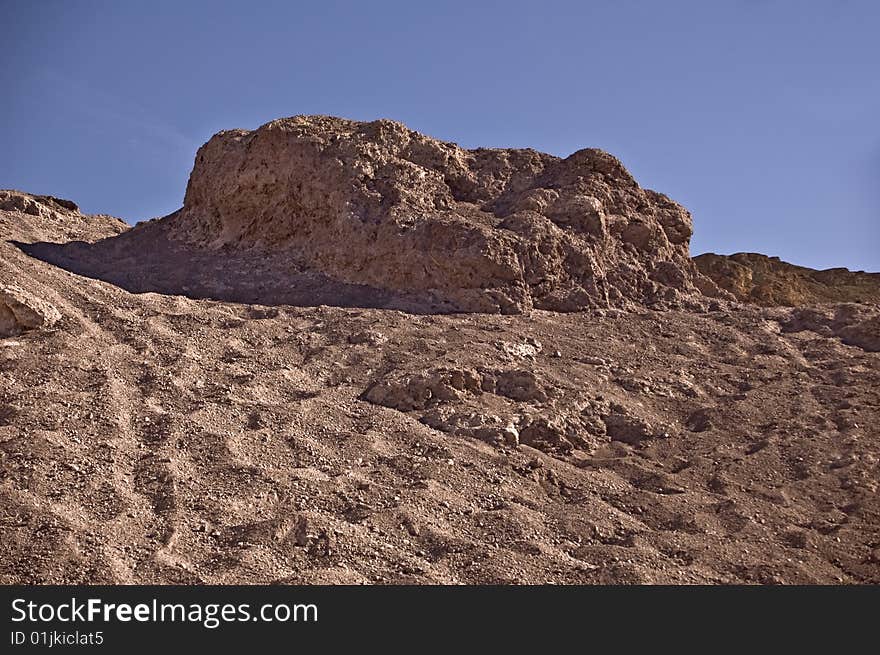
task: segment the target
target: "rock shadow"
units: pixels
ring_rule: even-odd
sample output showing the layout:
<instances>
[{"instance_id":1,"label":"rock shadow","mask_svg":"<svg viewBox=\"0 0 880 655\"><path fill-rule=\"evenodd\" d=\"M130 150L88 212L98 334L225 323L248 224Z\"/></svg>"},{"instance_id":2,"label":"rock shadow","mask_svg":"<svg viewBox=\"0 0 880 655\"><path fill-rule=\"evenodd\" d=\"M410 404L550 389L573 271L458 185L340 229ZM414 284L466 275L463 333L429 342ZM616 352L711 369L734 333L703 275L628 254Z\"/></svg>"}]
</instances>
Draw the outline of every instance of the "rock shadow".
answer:
<instances>
[{"instance_id":1,"label":"rock shadow","mask_svg":"<svg viewBox=\"0 0 880 655\"><path fill-rule=\"evenodd\" d=\"M30 243L10 242L27 255L76 274L109 283L132 293L150 292L235 303L311 307L322 305L355 308L386 308L417 314L448 313L452 310L441 302L412 294L396 293L368 286L344 282L302 266L291 254L262 252L258 250L236 251L229 249L210 250L181 243L169 237L166 220L154 220L139 225L121 234L90 243L77 241L63 243L41 242Z\"/></svg>"}]
</instances>

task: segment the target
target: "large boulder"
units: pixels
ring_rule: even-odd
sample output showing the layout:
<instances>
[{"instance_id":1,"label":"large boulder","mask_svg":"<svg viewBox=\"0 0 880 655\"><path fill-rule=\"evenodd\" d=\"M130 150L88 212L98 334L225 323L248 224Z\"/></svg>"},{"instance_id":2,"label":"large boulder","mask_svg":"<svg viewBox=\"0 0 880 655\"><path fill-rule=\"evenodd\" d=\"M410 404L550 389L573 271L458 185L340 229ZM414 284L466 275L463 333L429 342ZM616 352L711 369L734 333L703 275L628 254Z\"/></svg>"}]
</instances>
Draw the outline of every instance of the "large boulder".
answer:
<instances>
[{"instance_id":1,"label":"large boulder","mask_svg":"<svg viewBox=\"0 0 880 655\"><path fill-rule=\"evenodd\" d=\"M1 286L0 291L0 338L18 335L29 330L50 327L60 319L61 315L55 307L49 303L33 296L17 286Z\"/></svg>"},{"instance_id":2,"label":"large boulder","mask_svg":"<svg viewBox=\"0 0 880 655\"><path fill-rule=\"evenodd\" d=\"M564 159L528 149L466 149L421 135L396 122L381 120L367 123L322 116L299 116L273 121L254 131L236 130L219 132L198 151L182 210L171 218L174 238L207 248L263 250L288 254L293 261L341 281L419 295L434 310L518 313L533 308L564 311L638 303L671 306L699 303L703 293L723 295L711 281L701 276L688 257L692 220L686 209L659 193L641 188L616 158L597 149L583 149Z\"/></svg>"}]
</instances>

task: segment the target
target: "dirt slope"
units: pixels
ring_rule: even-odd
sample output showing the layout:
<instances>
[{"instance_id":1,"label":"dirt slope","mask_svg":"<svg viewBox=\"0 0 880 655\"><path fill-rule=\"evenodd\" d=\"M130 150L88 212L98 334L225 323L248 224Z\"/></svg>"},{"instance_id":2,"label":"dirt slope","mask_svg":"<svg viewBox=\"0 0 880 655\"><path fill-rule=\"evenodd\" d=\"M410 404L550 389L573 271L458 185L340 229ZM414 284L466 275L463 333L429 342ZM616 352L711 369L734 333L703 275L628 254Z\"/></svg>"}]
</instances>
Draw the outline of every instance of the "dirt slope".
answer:
<instances>
[{"instance_id":1,"label":"dirt slope","mask_svg":"<svg viewBox=\"0 0 880 655\"><path fill-rule=\"evenodd\" d=\"M392 309L354 285L347 294L312 296L322 283L309 271L292 272L285 297L277 284L272 306L239 302L198 299L186 287L186 249L173 253L153 223L122 234L138 248L86 243L124 230L120 223L62 207L43 217L17 210L0 210L0 285L13 284L58 309L62 318L51 327L0 340L0 583L185 583L329 582L334 583L732 583L880 583L880 354L871 350L878 319L875 305L843 305L821 309L765 308L716 302L711 311L592 310L574 313L416 315ZM104 252L125 252L112 262L116 284L90 277ZM210 283L210 264L193 253L194 285ZM256 299L267 274L249 290ZM53 240L85 243L52 247ZM157 270L177 262L176 273Z\"/></svg>"}]
</instances>

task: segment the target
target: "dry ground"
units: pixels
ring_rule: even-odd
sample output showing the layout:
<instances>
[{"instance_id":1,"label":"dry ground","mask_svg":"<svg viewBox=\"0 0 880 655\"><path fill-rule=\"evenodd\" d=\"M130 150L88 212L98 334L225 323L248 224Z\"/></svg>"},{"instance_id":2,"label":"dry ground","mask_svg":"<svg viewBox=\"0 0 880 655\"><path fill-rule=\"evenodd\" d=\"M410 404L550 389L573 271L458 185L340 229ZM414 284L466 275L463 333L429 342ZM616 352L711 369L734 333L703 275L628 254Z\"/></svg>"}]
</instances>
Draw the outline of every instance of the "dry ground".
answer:
<instances>
[{"instance_id":1,"label":"dry ground","mask_svg":"<svg viewBox=\"0 0 880 655\"><path fill-rule=\"evenodd\" d=\"M92 240L122 229L109 221L54 231L19 213L0 212L0 283L14 283L54 304L64 316L54 328L0 340L0 583L880 583L880 355L810 331L782 332L787 310L731 305L706 313L600 311L568 314L536 312L526 316L414 315L391 309L290 305L266 306L128 291L31 257L10 242ZM493 422L512 423L532 446L491 443L468 435L468 421ZM522 383L489 391L454 382L473 373ZM383 406L363 398L378 382L400 392ZM405 394L428 387L447 396L438 402ZM131 259L131 276L145 263Z\"/></svg>"}]
</instances>

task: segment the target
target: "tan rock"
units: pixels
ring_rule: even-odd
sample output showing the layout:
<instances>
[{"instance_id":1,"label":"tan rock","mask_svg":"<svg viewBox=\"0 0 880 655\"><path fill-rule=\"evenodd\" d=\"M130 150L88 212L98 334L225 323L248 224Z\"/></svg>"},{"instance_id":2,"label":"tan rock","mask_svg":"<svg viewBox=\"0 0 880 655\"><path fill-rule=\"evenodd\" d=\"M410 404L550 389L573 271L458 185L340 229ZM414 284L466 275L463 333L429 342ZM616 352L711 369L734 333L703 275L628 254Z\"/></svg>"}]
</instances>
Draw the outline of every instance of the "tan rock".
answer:
<instances>
[{"instance_id":1,"label":"tan rock","mask_svg":"<svg viewBox=\"0 0 880 655\"><path fill-rule=\"evenodd\" d=\"M742 301L767 306L796 306L817 303L857 302L880 303L880 273L868 273L840 268L817 270L795 265L782 261L778 258L755 253L739 253L729 256L707 253L693 258L698 269L722 289Z\"/></svg>"},{"instance_id":2,"label":"tan rock","mask_svg":"<svg viewBox=\"0 0 880 655\"><path fill-rule=\"evenodd\" d=\"M790 312L780 320L780 324L784 332L796 332L808 330L827 337L839 337L843 343L873 352L880 351L880 312L876 306L849 303L832 306L797 308L786 311Z\"/></svg>"},{"instance_id":3,"label":"tan rock","mask_svg":"<svg viewBox=\"0 0 880 655\"><path fill-rule=\"evenodd\" d=\"M32 194L16 190L0 189L0 239L24 243L80 241L92 242L122 233L128 229L128 225L120 219L105 215L90 215L81 213L77 204L72 201L52 196Z\"/></svg>"},{"instance_id":4,"label":"tan rock","mask_svg":"<svg viewBox=\"0 0 880 655\"><path fill-rule=\"evenodd\" d=\"M60 312L51 304L43 300L36 298L17 286L2 286L0 290L0 337L14 336L26 331L53 326L61 317Z\"/></svg>"},{"instance_id":5,"label":"tan rock","mask_svg":"<svg viewBox=\"0 0 880 655\"><path fill-rule=\"evenodd\" d=\"M273 121L254 131L236 130L220 132L199 150L181 211L169 219L176 239L213 248L252 249L288 252L291 259L338 280L396 292L418 294L427 310L517 313L535 308L570 312L589 307L643 303L670 305L699 301L702 296L696 285L708 287L689 259L690 217L686 209L659 193L642 189L613 155L587 148L564 159L530 150L466 149L421 135L396 122L382 120L366 123L322 116L299 116Z\"/></svg>"},{"instance_id":6,"label":"tan rock","mask_svg":"<svg viewBox=\"0 0 880 655\"><path fill-rule=\"evenodd\" d=\"M653 429L651 425L641 418L621 412L615 412L603 417L607 432L611 440L631 444L637 444L644 440L653 437Z\"/></svg>"},{"instance_id":7,"label":"tan rock","mask_svg":"<svg viewBox=\"0 0 880 655\"><path fill-rule=\"evenodd\" d=\"M402 411L408 411L425 408L440 402L446 402L458 399L467 392L480 394L481 378L477 372L469 369L435 369L426 372L413 374L397 374L387 379L380 380L367 389L362 397L369 402Z\"/></svg>"}]
</instances>

